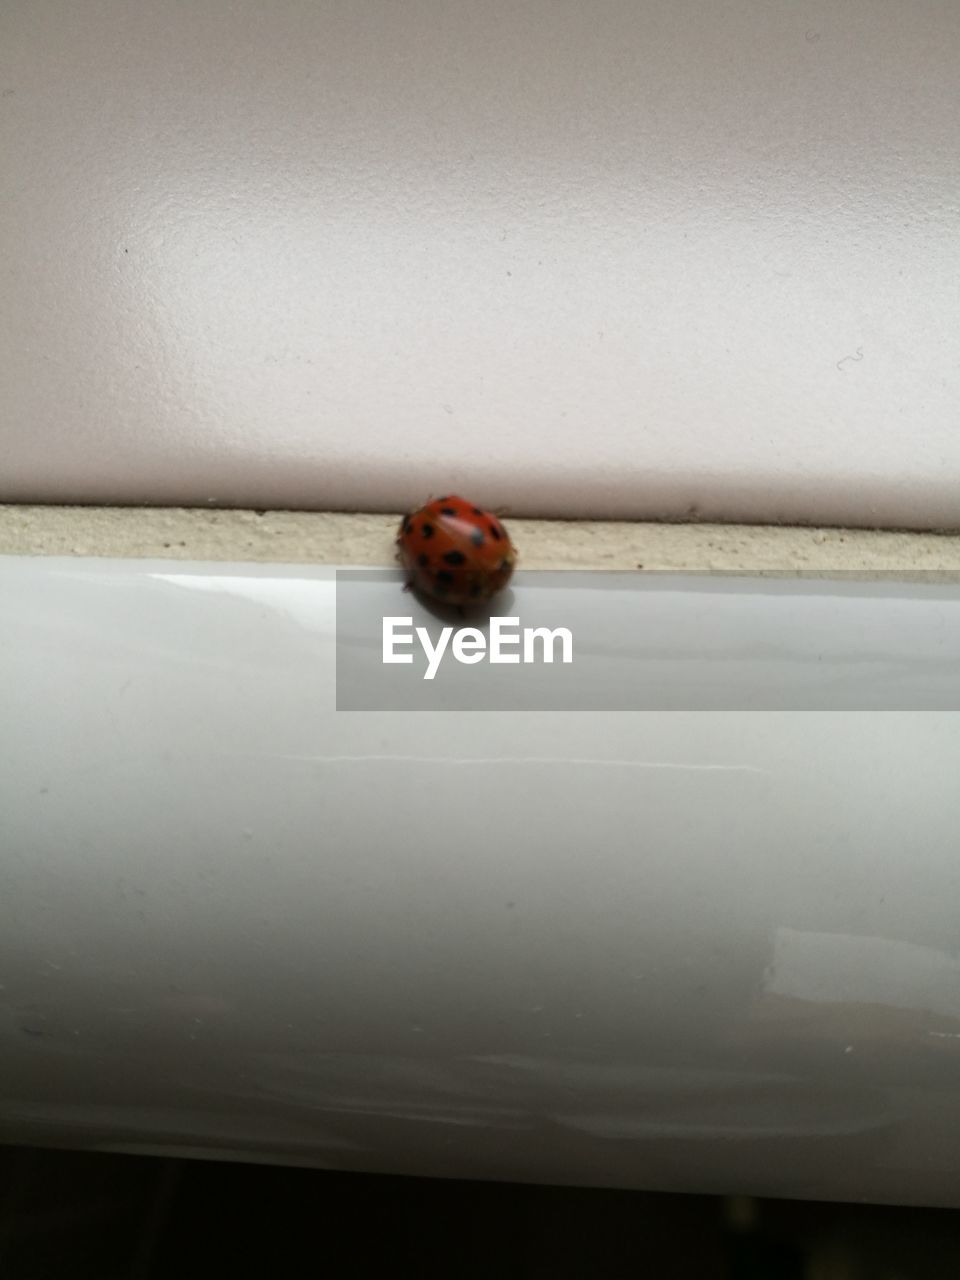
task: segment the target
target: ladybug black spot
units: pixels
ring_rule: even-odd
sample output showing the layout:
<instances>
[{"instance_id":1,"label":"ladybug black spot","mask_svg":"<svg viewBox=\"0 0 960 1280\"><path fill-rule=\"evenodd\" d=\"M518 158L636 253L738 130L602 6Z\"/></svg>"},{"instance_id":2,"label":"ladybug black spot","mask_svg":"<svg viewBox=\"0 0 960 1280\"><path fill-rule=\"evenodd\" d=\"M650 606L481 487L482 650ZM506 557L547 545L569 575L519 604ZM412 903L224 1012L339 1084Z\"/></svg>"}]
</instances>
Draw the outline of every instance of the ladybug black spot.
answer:
<instances>
[{"instance_id":1,"label":"ladybug black spot","mask_svg":"<svg viewBox=\"0 0 960 1280\"><path fill-rule=\"evenodd\" d=\"M403 525L403 531L404 535L409 536L412 534L414 527L412 523L409 519L405 519Z\"/></svg>"},{"instance_id":2,"label":"ladybug black spot","mask_svg":"<svg viewBox=\"0 0 960 1280\"><path fill-rule=\"evenodd\" d=\"M428 539L434 535L434 526L429 523L424 523L421 531L424 538Z\"/></svg>"},{"instance_id":3,"label":"ladybug black spot","mask_svg":"<svg viewBox=\"0 0 960 1280\"><path fill-rule=\"evenodd\" d=\"M443 555L444 562L450 565L460 565L464 563L466 559L464 553L458 550L452 550Z\"/></svg>"},{"instance_id":4,"label":"ladybug black spot","mask_svg":"<svg viewBox=\"0 0 960 1280\"><path fill-rule=\"evenodd\" d=\"M440 514L454 517L458 515L457 509L452 507L442 507L440 510Z\"/></svg>"},{"instance_id":5,"label":"ladybug black spot","mask_svg":"<svg viewBox=\"0 0 960 1280\"><path fill-rule=\"evenodd\" d=\"M453 583L454 579L453 574L445 570L438 570L435 577L437 583L445 587Z\"/></svg>"},{"instance_id":6,"label":"ladybug black spot","mask_svg":"<svg viewBox=\"0 0 960 1280\"><path fill-rule=\"evenodd\" d=\"M483 545L485 538L482 530L476 528L471 534L471 541L474 546L478 547Z\"/></svg>"},{"instance_id":7,"label":"ladybug black spot","mask_svg":"<svg viewBox=\"0 0 960 1280\"><path fill-rule=\"evenodd\" d=\"M420 567L426 567L429 563L429 557L425 554L419 554L417 562Z\"/></svg>"},{"instance_id":8,"label":"ladybug black spot","mask_svg":"<svg viewBox=\"0 0 960 1280\"><path fill-rule=\"evenodd\" d=\"M474 515L478 517L485 516L483 510L476 507L472 509Z\"/></svg>"},{"instance_id":9,"label":"ladybug black spot","mask_svg":"<svg viewBox=\"0 0 960 1280\"><path fill-rule=\"evenodd\" d=\"M489 524L489 528L492 535L495 540L501 540L502 534L496 524L491 521Z\"/></svg>"}]
</instances>

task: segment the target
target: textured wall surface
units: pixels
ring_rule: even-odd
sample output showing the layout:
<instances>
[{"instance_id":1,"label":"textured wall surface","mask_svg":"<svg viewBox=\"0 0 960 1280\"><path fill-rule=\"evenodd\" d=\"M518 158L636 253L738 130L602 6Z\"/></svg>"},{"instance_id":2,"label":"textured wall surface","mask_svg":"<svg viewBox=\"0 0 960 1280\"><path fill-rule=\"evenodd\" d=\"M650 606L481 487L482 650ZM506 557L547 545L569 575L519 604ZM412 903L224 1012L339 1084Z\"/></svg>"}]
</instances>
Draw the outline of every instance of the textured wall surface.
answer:
<instances>
[{"instance_id":1,"label":"textured wall surface","mask_svg":"<svg viewBox=\"0 0 960 1280\"><path fill-rule=\"evenodd\" d=\"M960 6L953 0L848 0L842 5L774 0L489 0L362 0L170 0L6 0L0 16L0 501L127 501L395 509L449 488L521 514L791 520L935 527L960 524L957 322L960 318Z\"/></svg>"},{"instance_id":2,"label":"textured wall surface","mask_svg":"<svg viewBox=\"0 0 960 1280\"><path fill-rule=\"evenodd\" d=\"M789 574L926 577L960 580L960 536L939 534L758 525L519 520L509 519L509 530L519 553L521 569L680 570ZM353 566L389 566L395 563L396 516L366 513L252 511L134 507L69 507L16 505L0 507L0 556L70 556Z\"/></svg>"}]
</instances>

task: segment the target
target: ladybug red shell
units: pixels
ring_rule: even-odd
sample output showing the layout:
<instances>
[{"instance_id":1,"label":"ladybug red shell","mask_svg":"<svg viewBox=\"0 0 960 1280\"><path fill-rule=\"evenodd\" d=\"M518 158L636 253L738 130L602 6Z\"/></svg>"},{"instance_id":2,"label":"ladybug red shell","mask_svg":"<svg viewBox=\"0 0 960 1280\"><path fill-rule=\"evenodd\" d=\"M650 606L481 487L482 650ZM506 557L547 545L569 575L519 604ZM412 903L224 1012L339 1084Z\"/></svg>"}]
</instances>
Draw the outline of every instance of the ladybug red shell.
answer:
<instances>
[{"instance_id":1,"label":"ladybug red shell","mask_svg":"<svg viewBox=\"0 0 960 1280\"><path fill-rule=\"evenodd\" d=\"M503 588L511 577L516 560L516 554L507 532L496 516L458 496L447 496L433 500L403 519L397 536L398 556L410 576L409 584L424 594L446 603L459 606L485 601Z\"/></svg>"}]
</instances>

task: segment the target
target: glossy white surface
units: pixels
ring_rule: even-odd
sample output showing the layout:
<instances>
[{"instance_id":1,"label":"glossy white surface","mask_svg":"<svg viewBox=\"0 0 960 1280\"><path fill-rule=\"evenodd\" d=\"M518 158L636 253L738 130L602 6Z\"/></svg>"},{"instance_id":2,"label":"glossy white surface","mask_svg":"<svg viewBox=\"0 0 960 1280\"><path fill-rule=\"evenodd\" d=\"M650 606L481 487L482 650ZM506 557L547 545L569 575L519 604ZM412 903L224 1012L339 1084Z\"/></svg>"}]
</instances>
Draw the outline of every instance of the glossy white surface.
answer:
<instances>
[{"instance_id":1,"label":"glossy white surface","mask_svg":"<svg viewBox=\"0 0 960 1280\"><path fill-rule=\"evenodd\" d=\"M283 0L190 4L6 0L0 15L0 251L0 498L399 509L451 488L522 514L722 517L935 527L960 523L958 398L957 67L960 62L960 7L952 0L856 0L806 7L789 0L495 0L491 3Z\"/></svg>"},{"instance_id":2,"label":"glossy white surface","mask_svg":"<svg viewBox=\"0 0 960 1280\"><path fill-rule=\"evenodd\" d=\"M928 1203L960 1202L960 964L957 960L960 721L955 713L339 714L334 711L331 571L127 562L0 559L0 1136L12 1140L296 1161L353 1169Z\"/></svg>"}]
</instances>

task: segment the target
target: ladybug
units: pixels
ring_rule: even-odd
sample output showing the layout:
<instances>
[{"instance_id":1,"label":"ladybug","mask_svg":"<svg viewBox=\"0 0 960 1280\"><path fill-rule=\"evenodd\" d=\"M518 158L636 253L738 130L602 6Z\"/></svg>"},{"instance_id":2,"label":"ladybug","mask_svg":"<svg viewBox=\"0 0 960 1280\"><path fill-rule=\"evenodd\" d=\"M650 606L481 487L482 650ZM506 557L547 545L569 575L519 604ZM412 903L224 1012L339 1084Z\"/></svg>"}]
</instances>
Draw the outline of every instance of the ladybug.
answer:
<instances>
[{"instance_id":1,"label":"ladybug","mask_svg":"<svg viewBox=\"0 0 960 1280\"><path fill-rule=\"evenodd\" d=\"M458 606L485 601L504 587L511 577L516 560L516 554L506 530L495 515L458 496L446 496L431 501L418 510L404 517L397 535L398 557L410 576L408 585L442 602Z\"/></svg>"}]
</instances>

